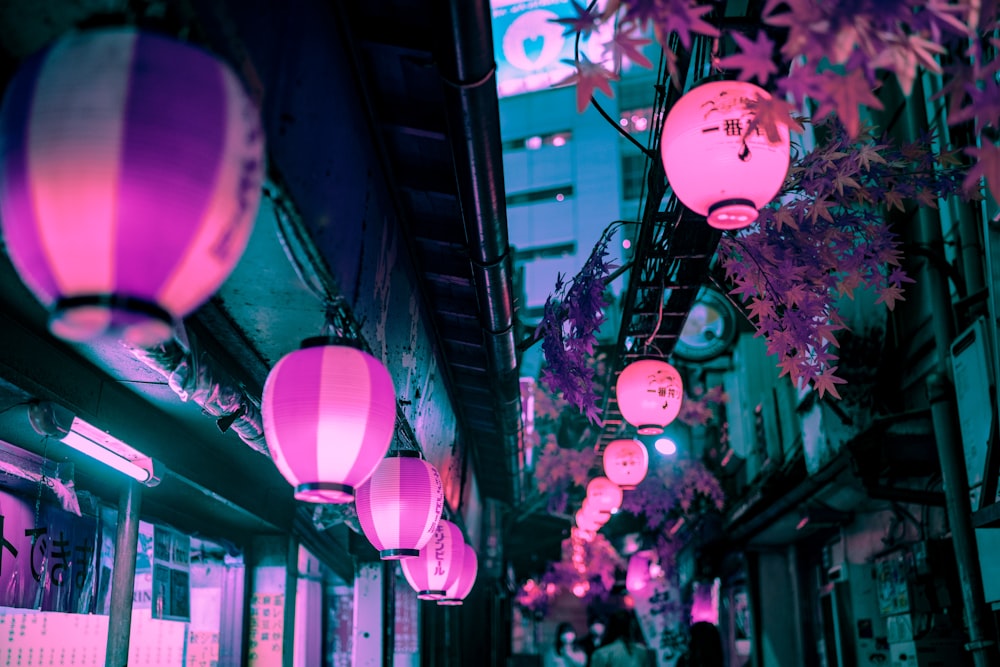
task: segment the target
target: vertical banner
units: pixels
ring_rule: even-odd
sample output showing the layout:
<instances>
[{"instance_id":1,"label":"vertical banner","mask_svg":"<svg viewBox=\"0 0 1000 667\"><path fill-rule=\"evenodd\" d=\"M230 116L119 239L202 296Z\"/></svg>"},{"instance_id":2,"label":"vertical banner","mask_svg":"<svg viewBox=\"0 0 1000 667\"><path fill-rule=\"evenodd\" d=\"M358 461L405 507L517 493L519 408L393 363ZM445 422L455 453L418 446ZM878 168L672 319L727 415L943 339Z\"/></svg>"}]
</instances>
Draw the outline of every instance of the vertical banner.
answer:
<instances>
[{"instance_id":1,"label":"vertical banner","mask_svg":"<svg viewBox=\"0 0 1000 667\"><path fill-rule=\"evenodd\" d=\"M94 611L96 588L96 554L98 523L94 518L77 516L49 503L33 502L0 490L0 606L87 614Z\"/></svg>"},{"instance_id":2,"label":"vertical banner","mask_svg":"<svg viewBox=\"0 0 1000 667\"><path fill-rule=\"evenodd\" d=\"M665 576L652 579L639 590L630 591L635 611L648 646L655 652L658 667L672 667L683 649L686 625L678 587Z\"/></svg>"}]
</instances>

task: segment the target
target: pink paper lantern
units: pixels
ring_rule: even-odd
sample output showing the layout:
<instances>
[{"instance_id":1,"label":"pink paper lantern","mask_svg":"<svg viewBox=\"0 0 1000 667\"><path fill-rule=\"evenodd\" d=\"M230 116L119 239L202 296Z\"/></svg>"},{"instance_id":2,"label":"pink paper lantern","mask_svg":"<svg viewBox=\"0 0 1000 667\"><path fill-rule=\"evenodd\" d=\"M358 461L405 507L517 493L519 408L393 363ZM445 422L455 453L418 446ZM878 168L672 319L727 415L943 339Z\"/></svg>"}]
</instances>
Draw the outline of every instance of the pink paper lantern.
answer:
<instances>
[{"instance_id":1,"label":"pink paper lantern","mask_svg":"<svg viewBox=\"0 0 1000 667\"><path fill-rule=\"evenodd\" d=\"M619 486L606 477L595 477L588 483L586 495L587 501L594 510L602 514L610 516L611 513L619 508L623 499L623 492Z\"/></svg>"},{"instance_id":2,"label":"pink paper lantern","mask_svg":"<svg viewBox=\"0 0 1000 667\"><path fill-rule=\"evenodd\" d=\"M296 499L309 502L346 503L354 499L355 489L370 477L387 452L394 431L396 412L395 394L392 380L385 366L366 352L344 345L326 345L310 346L313 341L306 341L306 346L283 357L268 374L262 399L262 410L265 438L276 467L295 490Z\"/></svg>"},{"instance_id":3,"label":"pink paper lantern","mask_svg":"<svg viewBox=\"0 0 1000 667\"><path fill-rule=\"evenodd\" d=\"M640 435L654 435L662 433L665 426L672 422L679 414L683 398L683 384L679 373L672 365L660 359L648 358L635 361L624 368L619 375L616 385L616 393L619 410L626 421L636 427Z\"/></svg>"},{"instance_id":4,"label":"pink paper lantern","mask_svg":"<svg viewBox=\"0 0 1000 667\"><path fill-rule=\"evenodd\" d=\"M228 276L245 249L257 210L264 173L264 143L258 113L238 78L225 63L193 45L129 28L74 32L25 62L8 87L0 114L0 218L9 256L24 283L50 311L50 330L64 339L83 341L110 331L136 345L150 345L169 338L174 323L204 302Z\"/></svg>"},{"instance_id":5,"label":"pink paper lantern","mask_svg":"<svg viewBox=\"0 0 1000 667\"><path fill-rule=\"evenodd\" d=\"M444 494L442 481L436 468L421 458L419 452L410 450L390 453L378 466L372 476L357 489L355 501L359 522L366 537L379 552L382 559L387 560L416 557L421 549L428 543L440 519L444 504Z\"/></svg>"},{"instance_id":6,"label":"pink paper lantern","mask_svg":"<svg viewBox=\"0 0 1000 667\"><path fill-rule=\"evenodd\" d=\"M641 591L650 583L651 579L650 569L651 567L651 560L648 552L638 552L631 555L627 564L626 577L626 588L629 592L634 593Z\"/></svg>"},{"instance_id":7,"label":"pink paper lantern","mask_svg":"<svg viewBox=\"0 0 1000 667\"><path fill-rule=\"evenodd\" d=\"M576 525L580 530L589 533L597 532L603 525L603 524L596 515L587 512L582 508L576 512L575 517Z\"/></svg>"},{"instance_id":8,"label":"pink paper lantern","mask_svg":"<svg viewBox=\"0 0 1000 667\"><path fill-rule=\"evenodd\" d=\"M462 605L464 600L470 593L475 583L478 572L478 561L477 554L471 546L465 543L463 551L462 567L457 579L446 591L444 598L437 600L437 605L454 606Z\"/></svg>"},{"instance_id":9,"label":"pink paper lantern","mask_svg":"<svg viewBox=\"0 0 1000 667\"><path fill-rule=\"evenodd\" d=\"M611 442L607 445L603 454L603 463L606 476L624 490L634 489L647 475L649 461L648 452L643 444L633 439L619 439Z\"/></svg>"},{"instance_id":10,"label":"pink paper lantern","mask_svg":"<svg viewBox=\"0 0 1000 667\"><path fill-rule=\"evenodd\" d=\"M787 125L777 125L778 141L771 143L763 129L745 134L754 113L747 107L753 100L771 98L765 90L748 82L732 81L715 81L698 86L680 98L670 111L664 124L661 141L661 155L669 184L678 198L691 210L707 217L708 224L719 229L736 229L747 226L757 219L759 210L776 196L785 179L790 164L790 140Z\"/></svg>"},{"instance_id":11,"label":"pink paper lantern","mask_svg":"<svg viewBox=\"0 0 1000 667\"><path fill-rule=\"evenodd\" d=\"M447 520L441 518L430 540L420 551L418 556L401 560L402 571L409 584L417 593L417 598L425 600L435 600L445 598L449 589L458 579L463 568L465 540L458 526Z\"/></svg>"},{"instance_id":12,"label":"pink paper lantern","mask_svg":"<svg viewBox=\"0 0 1000 667\"><path fill-rule=\"evenodd\" d=\"M602 526L608 522L610 518L610 513L601 511L591 503L589 499L585 498L581 505L580 511L588 517L592 518L597 522L599 526Z\"/></svg>"}]
</instances>

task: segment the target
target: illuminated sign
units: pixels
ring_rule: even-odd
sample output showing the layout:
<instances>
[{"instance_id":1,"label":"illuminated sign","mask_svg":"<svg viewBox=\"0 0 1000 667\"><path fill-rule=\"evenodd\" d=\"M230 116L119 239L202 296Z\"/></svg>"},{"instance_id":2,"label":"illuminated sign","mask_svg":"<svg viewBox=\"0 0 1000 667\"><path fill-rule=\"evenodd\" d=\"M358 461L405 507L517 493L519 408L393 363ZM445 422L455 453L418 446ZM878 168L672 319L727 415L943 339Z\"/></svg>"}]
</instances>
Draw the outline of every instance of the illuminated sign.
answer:
<instances>
[{"instance_id":1,"label":"illuminated sign","mask_svg":"<svg viewBox=\"0 0 1000 667\"><path fill-rule=\"evenodd\" d=\"M571 0L491 0L495 58L497 65L498 96L505 97L545 89L563 84L575 71L576 33L566 34L568 25L554 22L555 19L576 17L577 13ZM605 45L612 41L615 21L608 20L587 37L580 37L579 52L593 63L602 63L613 72L615 68L610 52L606 52Z\"/></svg>"}]
</instances>

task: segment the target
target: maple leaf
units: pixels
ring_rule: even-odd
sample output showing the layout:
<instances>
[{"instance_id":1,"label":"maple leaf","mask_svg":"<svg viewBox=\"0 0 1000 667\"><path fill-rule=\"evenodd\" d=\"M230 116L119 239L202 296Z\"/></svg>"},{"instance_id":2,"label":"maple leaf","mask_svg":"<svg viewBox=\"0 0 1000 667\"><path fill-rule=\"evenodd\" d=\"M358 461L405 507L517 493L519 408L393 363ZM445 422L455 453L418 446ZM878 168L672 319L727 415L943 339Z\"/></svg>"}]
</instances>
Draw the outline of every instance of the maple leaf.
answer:
<instances>
[{"instance_id":1,"label":"maple leaf","mask_svg":"<svg viewBox=\"0 0 1000 667\"><path fill-rule=\"evenodd\" d=\"M781 206L775 210L773 218L776 230L780 232L785 225L797 231L799 230L799 226L796 217L788 206Z\"/></svg>"},{"instance_id":2,"label":"maple leaf","mask_svg":"<svg viewBox=\"0 0 1000 667\"><path fill-rule=\"evenodd\" d=\"M991 194L996 200L1000 201L1000 147L991 142L984 141L981 148L974 147L966 148L965 152L977 161L969 171L963 183L963 189L967 192L979 189L981 179L985 178L986 184Z\"/></svg>"},{"instance_id":3,"label":"maple leaf","mask_svg":"<svg viewBox=\"0 0 1000 667\"><path fill-rule=\"evenodd\" d=\"M744 137L748 137L759 129L764 131L771 144L781 142L778 126L783 125L789 130L800 133L804 132L803 125L791 114L795 109L790 103L779 97L771 96L769 97L758 97L747 101L746 107L752 116L744 133Z\"/></svg>"},{"instance_id":4,"label":"maple leaf","mask_svg":"<svg viewBox=\"0 0 1000 667\"><path fill-rule=\"evenodd\" d=\"M933 54L941 54L947 52L942 46L929 41L918 35L899 35L892 33L880 33L883 43L878 51L868 64L872 67L893 71L905 96L910 96L919 65L937 74L941 74L941 68Z\"/></svg>"},{"instance_id":5,"label":"maple leaf","mask_svg":"<svg viewBox=\"0 0 1000 667\"><path fill-rule=\"evenodd\" d=\"M559 85L570 85L575 84L577 88L577 112L583 112L587 107L596 89L600 90L610 97L614 97L610 82L619 78L617 74L608 70L600 64L593 63L581 52L579 61L563 60L563 62L576 67L576 73L561 81Z\"/></svg>"},{"instance_id":6,"label":"maple leaf","mask_svg":"<svg viewBox=\"0 0 1000 667\"><path fill-rule=\"evenodd\" d=\"M774 305L769 298L763 298L757 297L752 299L751 303L748 309L749 316L754 319L763 320L776 316Z\"/></svg>"},{"instance_id":7,"label":"maple leaf","mask_svg":"<svg viewBox=\"0 0 1000 667\"><path fill-rule=\"evenodd\" d=\"M577 15L569 17L550 19L548 20L553 23L557 23L567 26L563 34L565 36L574 35L578 33L583 37L587 37L596 29L597 25L598 17L592 13L588 7L581 5L575 0L570 1Z\"/></svg>"},{"instance_id":8,"label":"maple leaf","mask_svg":"<svg viewBox=\"0 0 1000 667\"><path fill-rule=\"evenodd\" d=\"M619 58L625 58L639 66L646 68L652 68L652 63L642 52L642 48L652 43L649 39L642 38L631 31L619 30L615 34L611 42L607 43L604 48L606 53L610 52L617 62Z\"/></svg>"},{"instance_id":9,"label":"maple leaf","mask_svg":"<svg viewBox=\"0 0 1000 667\"><path fill-rule=\"evenodd\" d=\"M724 69L741 69L737 79L743 81L749 81L756 78L763 86L768 81L769 77L779 71L772 59L774 43L767 36L764 31L759 30L755 41L738 32L732 32L731 36L739 48L740 52L723 58L718 62L718 66Z\"/></svg>"},{"instance_id":10,"label":"maple leaf","mask_svg":"<svg viewBox=\"0 0 1000 667\"><path fill-rule=\"evenodd\" d=\"M855 69L844 75L839 75L831 71L824 72L824 89L825 97L816 115L822 117L835 111L851 138L856 137L859 133L861 126L859 107L864 106L879 110L883 110L883 105L873 93L872 87L861 69Z\"/></svg>"},{"instance_id":11,"label":"maple leaf","mask_svg":"<svg viewBox=\"0 0 1000 667\"><path fill-rule=\"evenodd\" d=\"M813 387L818 393L821 400L827 392L836 399L842 398L836 388L836 384L846 384L846 380L834 375L838 367L834 366L827 368L821 373L812 378Z\"/></svg>"},{"instance_id":12,"label":"maple leaf","mask_svg":"<svg viewBox=\"0 0 1000 667\"><path fill-rule=\"evenodd\" d=\"M693 33L715 38L720 36L719 30L714 26L704 21L702 17L714 8L710 5L699 5L688 0L665 0L655 14L655 27L660 36L660 41L665 44L667 38L672 32L676 33L682 45L687 49L691 49L691 37Z\"/></svg>"},{"instance_id":13,"label":"maple leaf","mask_svg":"<svg viewBox=\"0 0 1000 667\"><path fill-rule=\"evenodd\" d=\"M903 292L901 286L897 285L888 285L881 290L879 296L874 303L885 303L889 310L893 310L896 302L907 300L902 296Z\"/></svg>"}]
</instances>

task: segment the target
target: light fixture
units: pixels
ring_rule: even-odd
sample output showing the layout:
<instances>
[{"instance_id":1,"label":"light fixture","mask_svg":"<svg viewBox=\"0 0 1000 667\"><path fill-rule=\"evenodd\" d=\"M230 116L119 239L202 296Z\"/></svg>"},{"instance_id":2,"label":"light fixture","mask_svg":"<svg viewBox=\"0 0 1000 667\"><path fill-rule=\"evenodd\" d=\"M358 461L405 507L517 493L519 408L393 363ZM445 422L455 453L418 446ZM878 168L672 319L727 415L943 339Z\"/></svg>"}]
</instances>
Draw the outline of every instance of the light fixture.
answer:
<instances>
[{"instance_id":1,"label":"light fixture","mask_svg":"<svg viewBox=\"0 0 1000 667\"><path fill-rule=\"evenodd\" d=\"M680 98L672 108L664 123L661 141L661 155L668 182L674 193L690 210L707 217L708 224L719 229L739 229L757 220L759 210L774 198L783 184L790 162L790 143L788 126L777 124L778 141L772 143L762 128L747 134L748 123L753 119L752 103L758 99L770 99L770 93L752 83L736 81L714 81L696 87Z\"/></svg>"},{"instance_id":2,"label":"light fixture","mask_svg":"<svg viewBox=\"0 0 1000 667\"><path fill-rule=\"evenodd\" d=\"M30 405L28 409L29 422L34 430L41 435L58 439L68 446L148 486L155 486L160 480L155 473L152 459L106 432L72 414L69 410L50 402L38 402Z\"/></svg>"},{"instance_id":3,"label":"light fixture","mask_svg":"<svg viewBox=\"0 0 1000 667\"><path fill-rule=\"evenodd\" d=\"M619 486L606 477L594 477L587 485L586 495L587 501L596 511L609 517L621 504L623 497L623 492Z\"/></svg>"},{"instance_id":4,"label":"light fixture","mask_svg":"<svg viewBox=\"0 0 1000 667\"><path fill-rule=\"evenodd\" d=\"M394 386L389 372L379 360L342 339L321 338L304 340L302 347L279 360L267 377L262 398L262 414L266 442L276 467L295 490L295 499L310 502L345 503L354 500L355 488L367 480L385 456L394 433L396 410Z\"/></svg>"},{"instance_id":5,"label":"light fixture","mask_svg":"<svg viewBox=\"0 0 1000 667\"><path fill-rule=\"evenodd\" d=\"M466 543L463 550L462 566L457 580L446 590L445 597L437 600L437 605L452 606L462 605L464 600L469 594L475 583L478 572L478 560L477 555L473 548Z\"/></svg>"},{"instance_id":6,"label":"light fixture","mask_svg":"<svg viewBox=\"0 0 1000 667\"><path fill-rule=\"evenodd\" d=\"M644 358L631 363L624 368L619 375L616 384L616 395L620 412L626 421L636 427L639 435L656 435L662 433L665 426L672 422L680 412L683 396L683 385L679 372L671 365L659 358Z\"/></svg>"},{"instance_id":7,"label":"light fixture","mask_svg":"<svg viewBox=\"0 0 1000 667\"><path fill-rule=\"evenodd\" d=\"M671 438L661 436L655 440L654 446L659 453L665 456L671 456L677 453L677 446L675 441Z\"/></svg>"},{"instance_id":8,"label":"light fixture","mask_svg":"<svg viewBox=\"0 0 1000 667\"><path fill-rule=\"evenodd\" d=\"M606 477L624 490L634 489L645 477L648 471L649 461L647 448L640 442L633 439L619 439L611 441L606 447L603 454L603 465Z\"/></svg>"},{"instance_id":9,"label":"light fixture","mask_svg":"<svg viewBox=\"0 0 1000 667\"><path fill-rule=\"evenodd\" d=\"M409 584L417 592L418 599L435 600L444 598L450 588L458 579L463 568L465 540L459 527L447 519L440 519L429 542L421 549L418 556L400 561L402 571Z\"/></svg>"},{"instance_id":10,"label":"light fixture","mask_svg":"<svg viewBox=\"0 0 1000 667\"><path fill-rule=\"evenodd\" d=\"M704 362L718 357L729 349L736 336L736 315L732 306L721 293L714 289L702 286L692 306L673 350L673 355L686 361L697 362Z\"/></svg>"},{"instance_id":11,"label":"light fixture","mask_svg":"<svg viewBox=\"0 0 1000 667\"><path fill-rule=\"evenodd\" d=\"M234 72L221 60L191 44L131 28L74 31L25 64L9 83L0 114L0 220L10 259L24 283L50 311L50 331L63 338L81 342L109 332L123 337L131 344L148 346L170 338L174 322L200 306L230 274L247 244L257 211L264 172L263 135L257 110Z\"/></svg>"},{"instance_id":12,"label":"light fixture","mask_svg":"<svg viewBox=\"0 0 1000 667\"><path fill-rule=\"evenodd\" d=\"M420 452L413 450L391 452L378 466L372 476L356 490L355 504L359 522L366 537L379 552L381 559L388 560L416 557L433 536L444 507L444 492L441 478L436 468L420 457Z\"/></svg>"}]
</instances>

